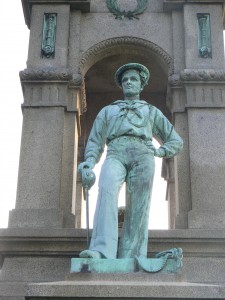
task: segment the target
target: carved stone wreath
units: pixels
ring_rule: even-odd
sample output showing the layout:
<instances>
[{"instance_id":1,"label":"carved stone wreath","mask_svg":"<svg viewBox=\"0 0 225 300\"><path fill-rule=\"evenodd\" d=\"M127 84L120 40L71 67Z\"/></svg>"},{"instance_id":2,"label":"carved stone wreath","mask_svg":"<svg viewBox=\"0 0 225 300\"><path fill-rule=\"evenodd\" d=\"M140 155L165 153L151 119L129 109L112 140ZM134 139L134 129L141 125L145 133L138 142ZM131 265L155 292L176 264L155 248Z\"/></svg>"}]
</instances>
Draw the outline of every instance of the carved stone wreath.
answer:
<instances>
[{"instance_id":1,"label":"carved stone wreath","mask_svg":"<svg viewBox=\"0 0 225 300\"><path fill-rule=\"evenodd\" d=\"M131 20L134 19L139 19L137 16L137 15L142 14L147 7L147 4L148 0L136 0L137 2L137 6L135 10L131 11L121 11L118 4L118 0L106 0L106 3L108 8L111 13L113 13L116 19L124 19L125 17Z\"/></svg>"}]
</instances>

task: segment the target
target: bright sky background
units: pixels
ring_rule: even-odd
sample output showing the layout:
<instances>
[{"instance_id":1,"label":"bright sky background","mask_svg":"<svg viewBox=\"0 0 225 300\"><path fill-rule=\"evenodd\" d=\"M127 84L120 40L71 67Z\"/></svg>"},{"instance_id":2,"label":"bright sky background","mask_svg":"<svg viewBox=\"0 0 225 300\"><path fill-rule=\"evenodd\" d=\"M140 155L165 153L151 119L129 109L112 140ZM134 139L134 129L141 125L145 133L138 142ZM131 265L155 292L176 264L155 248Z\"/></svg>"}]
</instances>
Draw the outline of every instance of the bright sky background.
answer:
<instances>
[{"instance_id":1,"label":"bright sky background","mask_svg":"<svg viewBox=\"0 0 225 300\"><path fill-rule=\"evenodd\" d=\"M25 24L23 16L21 1L19 0L13 0L9 1L0 1L0 35L1 39L0 58L0 64L1 68L0 73L0 95L1 99L0 106L0 188L0 227L7 227L8 211L14 207L15 203L19 155L20 143L22 120L21 105L23 101L22 92L18 73L21 70L26 68L26 64L28 44L28 39L29 31Z\"/></svg>"}]
</instances>

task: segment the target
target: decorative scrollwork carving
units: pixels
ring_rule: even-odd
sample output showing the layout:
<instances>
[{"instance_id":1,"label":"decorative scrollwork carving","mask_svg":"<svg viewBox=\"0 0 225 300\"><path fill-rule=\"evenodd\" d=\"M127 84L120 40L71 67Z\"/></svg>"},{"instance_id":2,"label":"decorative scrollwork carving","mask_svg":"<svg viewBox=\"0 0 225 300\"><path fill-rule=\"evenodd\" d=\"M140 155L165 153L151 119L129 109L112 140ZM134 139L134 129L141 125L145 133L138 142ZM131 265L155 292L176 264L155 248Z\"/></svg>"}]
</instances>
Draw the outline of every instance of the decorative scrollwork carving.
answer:
<instances>
[{"instance_id":1,"label":"decorative scrollwork carving","mask_svg":"<svg viewBox=\"0 0 225 300\"><path fill-rule=\"evenodd\" d=\"M225 81L225 74L224 70L214 70L210 69L208 70L198 69L194 70L188 69L190 70L185 70L180 73L181 80L184 81Z\"/></svg>"},{"instance_id":2,"label":"decorative scrollwork carving","mask_svg":"<svg viewBox=\"0 0 225 300\"><path fill-rule=\"evenodd\" d=\"M52 81L57 80L64 81L68 81L72 79L72 75L70 71L66 69L62 70L63 69L58 69L49 68L45 69L26 69L22 71L19 73L21 81L30 81L47 80Z\"/></svg>"},{"instance_id":3,"label":"decorative scrollwork carving","mask_svg":"<svg viewBox=\"0 0 225 300\"><path fill-rule=\"evenodd\" d=\"M187 69L185 70L180 72L180 74L173 74L168 78L168 82L171 87L176 87L183 86L184 83L189 81L196 82L209 82L207 81L216 82L220 82L225 81L225 74L224 70L203 69L195 69L197 70L191 69Z\"/></svg>"},{"instance_id":4,"label":"decorative scrollwork carving","mask_svg":"<svg viewBox=\"0 0 225 300\"><path fill-rule=\"evenodd\" d=\"M127 18L131 20L132 19L139 19L137 16L143 13L147 7L147 0L136 0L137 2L137 6L135 10L131 11L121 11L119 7L118 2L117 0L106 0L107 6L110 12L114 15L116 19L122 19Z\"/></svg>"}]
</instances>

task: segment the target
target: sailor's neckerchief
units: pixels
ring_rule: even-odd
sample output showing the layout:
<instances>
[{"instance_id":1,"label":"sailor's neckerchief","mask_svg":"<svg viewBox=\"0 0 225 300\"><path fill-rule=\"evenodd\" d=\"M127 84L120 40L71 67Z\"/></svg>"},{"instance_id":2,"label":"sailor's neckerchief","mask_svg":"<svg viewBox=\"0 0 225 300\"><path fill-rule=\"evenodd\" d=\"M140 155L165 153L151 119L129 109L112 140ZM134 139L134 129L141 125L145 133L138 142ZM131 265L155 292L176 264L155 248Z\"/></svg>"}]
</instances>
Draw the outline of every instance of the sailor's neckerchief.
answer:
<instances>
[{"instance_id":1,"label":"sailor's neckerchief","mask_svg":"<svg viewBox=\"0 0 225 300\"><path fill-rule=\"evenodd\" d=\"M147 118L142 114L141 110L139 108L143 107L143 105L147 105L148 106L148 103L145 101L144 100L118 100L112 103L111 105L116 105L120 107L120 111L118 117L120 117L121 123L120 123L120 126L118 126L118 129L120 129L121 124L122 125L122 122L126 117L130 124L132 124L133 126L140 128L145 126L147 122ZM128 115L129 112L133 112L133 117L130 117ZM138 117L138 120L139 122L136 122L136 120L132 120L136 118L133 118L133 117Z\"/></svg>"}]
</instances>

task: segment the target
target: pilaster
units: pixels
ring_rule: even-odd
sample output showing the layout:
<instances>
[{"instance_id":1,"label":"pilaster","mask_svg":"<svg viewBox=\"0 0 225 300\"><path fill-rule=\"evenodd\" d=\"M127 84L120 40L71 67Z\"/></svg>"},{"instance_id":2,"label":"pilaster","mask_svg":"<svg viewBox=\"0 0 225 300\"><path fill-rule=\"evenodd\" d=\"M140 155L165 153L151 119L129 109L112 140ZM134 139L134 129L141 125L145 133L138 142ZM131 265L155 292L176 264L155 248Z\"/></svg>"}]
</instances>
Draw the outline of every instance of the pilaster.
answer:
<instances>
[{"instance_id":1,"label":"pilaster","mask_svg":"<svg viewBox=\"0 0 225 300\"><path fill-rule=\"evenodd\" d=\"M175 176L176 206L177 213L176 220L176 228L224 228L224 215L225 207L221 199L224 194L224 190L222 179L224 172L223 143L219 142L220 136L224 134L224 94L225 90L224 86L224 50L222 30L223 30L222 18L223 10L223 1L214 1L208 0L204 1L190 0L186 1L164 0L164 11L172 11L174 23L178 24L178 15L183 14L183 36L180 33L181 47L184 51L184 70L178 68L177 60L179 52L174 47L175 63L175 72L169 79L170 107L174 115L174 121L176 129L180 133L184 140L184 148L180 155L175 158ZM199 42L205 41L206 35L210 36L210 46L211 54L204 56L199 52ZM203 32L201 34L198 25L198 15L204 16L208 16L209 22L202 28ZM173 43L175 47L179 43ZM176 28L172 31L177 32Z\"/></svg>"},{"instance_id":2,"label":"pilaster","mask_svg":"<svg viewBox=\"0 0 225 300\"><path fill-rule=\"evenodd\" d=\"M175 162L179 160L177 171L177 197L178 201L177 206L179 213L177 217L177 228L180 228L180 221L184 222L185 219L183 213L185 212L188 228L213 228L221 229L225 227L224 219L225 215L224 195L225 191L223 178L225 170L225 163L223 137L225 133L225 125L224 121L225 107L224 94L225 96L225 73L223 69L199 69L186 69L178 75L173 75L170 79L171 89L171 93L173 100L173 111L182 110L182 102L181 92L185 95L183 109L187 112L186 117L186 122L182 121L182 126L186 125L186 139L183 135L184 141L184 150L175 160ZM190 187L186 190L185 186ZM185 176L188 172L189 176ZM186 158L184 157L186 152Z\"/></svg>"},{"instance_id":3,"label":"pilaster","mask_svg":"<svg viewBox=\"0 0 225 300\"><path fill-rule=\"evenodd\" d=\"M73 76L67 69L54 68L36 69L27 69L20 72L20 76L24 95L24 102L22 106L23 114L23 124L20 161L17 193L16 208L10 212L9 223L9 227L75 227L75 218L72 212L72 200L75 187L76 177L76 162L78 142L79 126L79 115L85 104L82 87L82 77L78 74Z\"/></svg>"},{"instance_id":4,"label":"pilaster","mask_svg":"<svg viewBox=\"0 0 225 300\"><path fill-rule=\"evenodd\" d=\"M27 24L30 28L30 38L27 65L27 69L19 73L23 89L24 101L22 105L23 115L23 125L19 171L17 193L16 208L10 212L9 227L75 227L75 214L76 174L78 139L80 129L79 120L80 115L85 108L85 100L82 76L68 68L68 57L70 14L70 9L77 9L83 11L89 11L90 1L47 1L34 1L22 1ZM43 52L42 45L46 42L50 52L53 48L51 55ZM54 16L54 27L51 19L45 24L46 16Z\"/></svg>"},{"instance_id":5,"label":"pilaster","mask_svg":"<svg viewBox=\"0 0 225 300\"><path fill-rule=\"evenodd\" d=\"M187 97L187 103L189 130L189 143L192 199L192 209L189 213L189 228L225 228L224 218L225 214L225 207L223 197L225 192L223 176L225 169L224 145L222 137L225 133L224 126L225 100L224 102L225 84L225 74L224 70L186 70L180 76L184 80Z\"/></svg>"}]
</instances>

